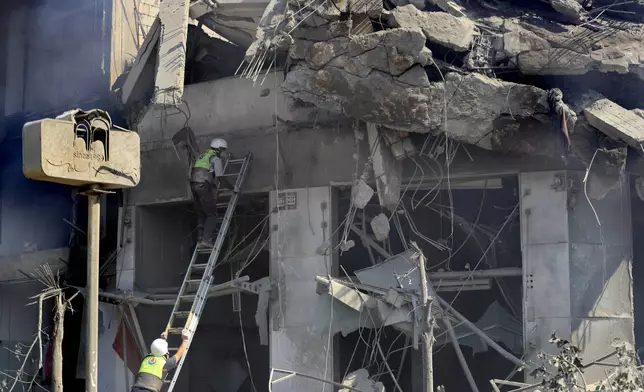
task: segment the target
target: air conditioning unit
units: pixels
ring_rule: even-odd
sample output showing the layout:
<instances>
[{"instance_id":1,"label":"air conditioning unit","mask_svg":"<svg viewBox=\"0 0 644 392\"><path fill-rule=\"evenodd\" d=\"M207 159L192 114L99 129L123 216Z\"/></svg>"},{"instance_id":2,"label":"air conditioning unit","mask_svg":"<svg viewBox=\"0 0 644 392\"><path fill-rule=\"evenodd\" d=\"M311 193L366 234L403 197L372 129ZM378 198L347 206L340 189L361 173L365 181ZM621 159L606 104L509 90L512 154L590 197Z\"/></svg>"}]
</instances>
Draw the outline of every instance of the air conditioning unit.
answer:
<instances>
[{"instance_id":1,"label":"air conditioning unit","mask_svg":"<svg viewBox=\"0 0 644 392\"><path fill-rule=\"evenodd\" d=\"M97 185L105 189L129 188L138 185L140 178L140 136L135 132L113 128L108 116L104 118L78 117L68 116L62 119L44 119L26 123L23 127L23 173L27 178L76 186Z\"/></svg>"}]
</instances>

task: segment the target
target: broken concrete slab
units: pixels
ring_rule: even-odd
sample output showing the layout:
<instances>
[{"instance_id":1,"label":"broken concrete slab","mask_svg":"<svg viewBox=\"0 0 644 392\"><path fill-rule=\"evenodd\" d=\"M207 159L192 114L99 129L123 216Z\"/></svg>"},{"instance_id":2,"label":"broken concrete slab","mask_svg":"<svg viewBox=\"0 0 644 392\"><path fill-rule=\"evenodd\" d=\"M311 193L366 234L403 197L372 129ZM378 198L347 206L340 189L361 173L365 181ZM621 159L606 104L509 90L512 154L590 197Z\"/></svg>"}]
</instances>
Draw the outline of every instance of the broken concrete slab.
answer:
<instances>
[{"instance_id":1,"label":"broken concrete slab","mask_svg":"<svg viewBox=\"0 0 644 392\"><path fill-rule=\"evenodd\" d=\"M549 42L530 31L523 28L517 24L509 24L510 31L503 34L503 50L506 56L515 57L521 53L531 51L548 49L551 47Z\"/></svg>"},{"instance_id":2,"label":"broken concrete slab","mask_svg":"<svg viewBox=\"0 0 644 392\"><path fill-rule=\"evenodd\" d=\"M546 49L521 52L517 57L517 62L521 72L528 75L577 75L584 74L599 67L599 62L588 55L581 54L569 49L563 48L551 48Z\"/></svg>"},{"instance_id":3,"label":"broken concrete slab","mask_svg":"<svg viewBox=\"0 0 644 392\"><path fill-rule=\"evenodd\" d=\"M425 47L425 39L421 30L417 28L402 28L379 31L374 33L351 37L348 54L352 58L356 57L358 62L367 68L371 68L398 76L408 70L415 64L425 65L431 60L431 51Z\"/></svg>"},{"instance_id":4,"label":"broken concrete slab","mask_svg":"<svg viewBox=\"0 0 644 392\"><path fill-rule=\"evenodd\" d=\"M425 46L425 38L420 29L393 29L349 38L347 51L347 38L335 38L330 41L311 43L305 40L297 40L291 50L290 57L300 61L287 74L282 87L287 94L336 114L342 114L372 123L383 124L395 129L419 132L428 132L431 125L429 114L431 104L428 92L423 90L428 88L430 84L426 74L421 66L427 64L432 54Z\"/></svg>"},{"instance_id":5,"label":"broken concrete slab","mask_svg":"<svg viewBox=\"0 0 644 392\"><path fill-rule=\"evenodd\" d=\"M383 241L387 239L389 235L390 229L389 221L386 215L381 213L375 217L371 220L370 224L375 236L378 241Z\"/></svg>"},{"instance_id":6,"label":"broken concrete slab","mask_svg":"<svg viewBox=\"0 0 644 392\"><path fill-rule=\"evenodd\" d=\"M382 382L375 382L369 379L369 372L365 369L359 369L355 371L350 373L343 379L342 384L346 386L351 387L364 392L385 392L385 388ZM351 390L345 388L338 391L340 392L351 392Z\"/></svg>"},{"instance_id":7,"label":"broken concrete slab","mask_svg":"<svg viewBox=\"0 0 644 392\"><path fill-rule=\"evenodd\" d=\"M550 48L541 48L542 42L537 45L531 50L523 52L518 56L517 63L522 74L553 75L581 75L591 71L608 72L614 72L622 74L633 73L642 79L644 75L642 71L644 64L644 32L639 24L623 22L618 29L610 29L606 31L599 31L583 26L574 26L551 22L547 22L533 18L520 20L510 19L505 21L504 26L507 31L514 31L517 25L526 30L545 40L550 44Z\"/></svg>"},{"instance_id":8,"label":"broken concrete slab","mask_svg":"<svg viewBox=\"0 0 644 392\"><path fill-rule=\"evenodd\" d=\"M155 82L155 90L153 100L154 104L177 106L182 102L186 59L186 43L188 32L188 26L190 6L190 0L167 0L160 4L159 15L161 26L161 33L159 39L158 61Z\"/></svg>"},{"instance_id":9,"label":"broken concrete slab","mask_svg":"<svg viewBox=\"0 0 644 392\"><path fill-rule=\"evenodd\" d=\"M356 182L352 188L352 194L351 198L353 206L357 208L362 209L366 206L373 196L374 190L368 185L364 179L360 178Z\"/></svg>"},{"instance_id":10,"label":"broken concrete slab","mask_svg":"<svg viewBox=\"0 0 644 392\"><path fill-rule=\"evenodd\" d=\"M602 99L593 103L584 109L584 113L589 123L614 140L622 141L634 148L639 152L644 151L642 145L644 141L644 119L636 114L607 99Z\"/></svg>"},{"instance_id":11,"label":"broken concrete slab","mask_svg":"<svg viewBox=\"0 0 644 392\"><path fill-rule=\"evenodd\" d=\"M476 73L464 75L456 73L451 73L445 76L447 89L443 92L443 83L432 83L431 96L430 102L442 102L445 97L449 97L450 102L447 106L447 122L442 130L453 139L464 143L473 144L486 149L492 149L491 139L494 129L494 121L501 116L508 115L514 118L528 118L536 114L545 114L549 112L545 91L534 86L507 82L492 78ZM432 107L431 118L440 120L442 116L442 103Z\"/></svg>"},{"instance_id":12,"label":"broken concrete slab","mask_svg":"<svg viewBox=\"0 0 644 392\"><path fill-rule=\"evenodd\" d=\"M573 22L577 22L581 21L583 9L581 5L578 1L574 0L551 0L551 6L558 12L563 14Z\"/></svg>"},{"instance_id":13,"label":"broken concrete slab","mask_svg":"<svg viewBox=\"0 0 644 392\"><path fill-rule=\"evenodd\" d=\"M432 42L454 50L463 52L469 50L473 38L475 33L475 26L474 22L464 17L456 17L444 12L424 12L412 5L394 8L387 17L388 22L395 27L410 28L420 28L427 39Z\"/></svg>"}]
</instances>

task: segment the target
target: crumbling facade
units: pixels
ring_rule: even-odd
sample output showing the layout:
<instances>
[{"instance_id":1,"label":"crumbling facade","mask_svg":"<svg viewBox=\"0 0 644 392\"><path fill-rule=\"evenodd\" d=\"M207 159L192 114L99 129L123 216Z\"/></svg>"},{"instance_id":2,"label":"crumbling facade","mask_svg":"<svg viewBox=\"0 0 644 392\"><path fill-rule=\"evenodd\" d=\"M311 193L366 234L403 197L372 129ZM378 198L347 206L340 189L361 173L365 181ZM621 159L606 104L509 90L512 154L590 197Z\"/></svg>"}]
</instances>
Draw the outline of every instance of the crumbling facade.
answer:
<instances>
[{"instance_id":1,"label":"crumbling facade","mask_svg":"<svg viewBox=\"0 0 644 392\"><path fill-rule=\"evenodd\" d=\"M639 244L633 241L640 205L644 119L641 114L644 79L642 4L601 1L490 1L279 0L241 3L173 0L161 4L156 34L149 34L119 94L132 128L141 134L142 148L141 184L127 193L123 210L128 222L122 231L123 251L119 256L119 299L131 290L140 301L160 301L158 289L177 286L192 245L193 216L185 205L190 199L187 157L172 135L188 127L202 148L215 136L226 138L232 154L253 153L253 163L243 192L248 204L241 208L238 237L250 253L225 264L217 278L223 283L246 271L252 281L270 277L271 289L252 296L234 294L232 307L224 289L207 309L199 347L188 355L189 376L179 378L184 390L218 382L197 365L209 361L234 370L230 390L266 389L276 369L378 389L423 390L423 374L417 316L418 285L405 284L417 264L389 266L415 242L423 252L435 304L441 304L433 315L434 379L449 390L488 390L490 378L535 382L530 373L542 360L541 352L557 352L548 342L554 333L580 347L584 361L603 356L615 338L638 345L637 295ZM151 304L137 308L146 340L164 323L166 313ZM325 390L323 381L295 377L271 386L273 390ZM590 385L606 376L600 367L584 374ZM230 350L230 357L215 350Z\"/></svg>"}]
</instances>

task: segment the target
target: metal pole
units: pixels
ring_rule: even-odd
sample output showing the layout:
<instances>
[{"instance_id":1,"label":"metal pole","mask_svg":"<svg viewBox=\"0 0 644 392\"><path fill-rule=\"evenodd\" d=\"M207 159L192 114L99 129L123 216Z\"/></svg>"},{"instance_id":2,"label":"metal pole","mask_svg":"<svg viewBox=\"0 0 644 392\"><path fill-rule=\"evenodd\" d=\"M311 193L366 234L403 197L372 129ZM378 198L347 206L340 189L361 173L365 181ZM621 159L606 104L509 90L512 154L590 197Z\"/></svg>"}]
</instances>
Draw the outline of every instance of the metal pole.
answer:
<instances>
[{"instance_id":1,"label":"metal pole","mask_svg":"<svg viewBox=\"0 0 644 392\"><path fill-rule=\"evenodd\" d=\"M88 199L88 242L87 249L88 253L87 280L86 287L87 291L85 297L86 305L85 309L86 315L86 392L97 392L98 330L98 300L99 252L100 216L100 195L93 188L87 193Z\"/></svg>"},{"instance_id":2,"label":"metal pole","mask_svg":"<svg viewBox=\"0 0 644 392\"><path fill-rule=\"evenodd\" d=\"M501 268L484 270L464 271L450 271L434 272L429 274L430 279L461 279L484 278L518 277L522 276L522 268L506 267L508 268Z\"/></svg>"},{"instance_id":3,"label":"metal pole","mask_svg":"<svg viewBox=\"0 0 644 392\"><path fill-rule=\"evenodd\" d=\"M424 373L424 384L426 392L434 392L433 373L433 344L431 312L431 301L429 297L428 283L426 271L425 260L423 253L419 251L418 256L421 293L421 305L423 309L422 324L423 355ZM411 246L416 246L413 242Z\"/></svg>"},{"instance_id":4,"label":"metal pole","mask_svg":"<svg viewBox=\"0 0 644 392\"><path fill-rule=\"evenodd\" d=\"M438 301L446 311L450 312L455 317L483 340L505 358L514 363L515 365L523 367L525 364L522 360L513 355L499 345L486 334L482 331L474 324L457 311L448 303L440 297L437 297Z\"/></svg>"},{"instance_id":5,"label":"metal pole","mask_svg":"<svg viewBox=\"0 0 644 392\"><path fill-rule=\"evenodd\" d=\"M463 370L470 387L473 392L479 392L479 391L461 350L457 339L454 331L447 315L443 316L443 322L448 332L455 352Z\"/></svg>"}]
</instances>

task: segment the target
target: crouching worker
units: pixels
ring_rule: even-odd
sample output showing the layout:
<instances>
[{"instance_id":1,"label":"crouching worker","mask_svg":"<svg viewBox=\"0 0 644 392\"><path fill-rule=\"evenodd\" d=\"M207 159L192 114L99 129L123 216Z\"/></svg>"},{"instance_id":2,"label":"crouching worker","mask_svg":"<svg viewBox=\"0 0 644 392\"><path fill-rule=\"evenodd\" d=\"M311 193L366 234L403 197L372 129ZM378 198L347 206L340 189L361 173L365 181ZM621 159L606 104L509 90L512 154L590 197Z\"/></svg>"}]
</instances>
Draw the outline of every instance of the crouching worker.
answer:
<instances>
[{"instance_id":1,"label":"crouching worker","mask_svg":"<svg viewBox=\"0 0 644 392\"><path fill-rule=\"evenodd\" d=\"M135 383L130 392L160 392L163 387L165 379L169 371L173 370L178 364L185 352L187 341L189 337L189 332L184 329L182 333L182 343L176 353L171 357L169 357L168 344L166 340L167 336L165 332L151 344L150 350L150 354L145 357L142 362Z\"/></svg>"}]
</instances>

